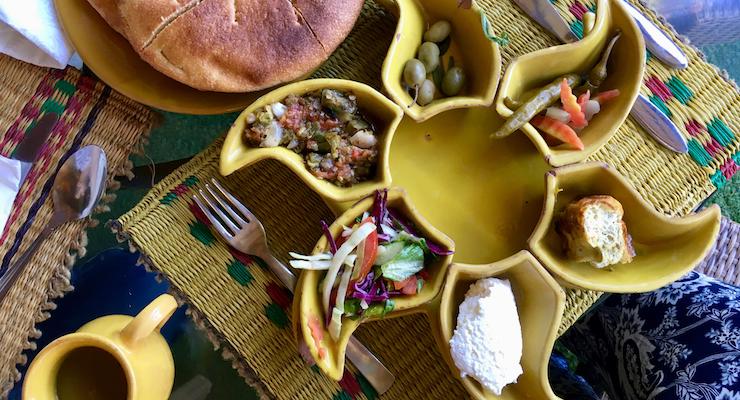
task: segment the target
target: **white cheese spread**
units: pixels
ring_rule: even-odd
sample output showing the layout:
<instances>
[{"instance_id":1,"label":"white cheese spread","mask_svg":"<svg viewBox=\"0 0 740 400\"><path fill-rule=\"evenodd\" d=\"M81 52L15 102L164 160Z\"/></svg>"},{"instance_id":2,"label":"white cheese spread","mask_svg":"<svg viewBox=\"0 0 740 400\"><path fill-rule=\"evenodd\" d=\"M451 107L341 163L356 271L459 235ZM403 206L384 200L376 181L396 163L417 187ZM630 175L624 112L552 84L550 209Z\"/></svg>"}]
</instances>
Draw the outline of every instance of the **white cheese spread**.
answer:
<instances>
[{"instance_id":1,"label":"white cheese spread","mask_svg":"<svg viewBox=\"0 0 740 400\"><path fill-rule=\"evenodd\" d=\"M521 328L514 297L509 281L495 278L482 279L471 285L462 304L460 305L455 332L450 342L452 357L462 377L470 376L479 382L483 387L499 396L507 384L514 383L522 372L520 362L522 354L522 341Z\"/></svg>"}]
</instances>

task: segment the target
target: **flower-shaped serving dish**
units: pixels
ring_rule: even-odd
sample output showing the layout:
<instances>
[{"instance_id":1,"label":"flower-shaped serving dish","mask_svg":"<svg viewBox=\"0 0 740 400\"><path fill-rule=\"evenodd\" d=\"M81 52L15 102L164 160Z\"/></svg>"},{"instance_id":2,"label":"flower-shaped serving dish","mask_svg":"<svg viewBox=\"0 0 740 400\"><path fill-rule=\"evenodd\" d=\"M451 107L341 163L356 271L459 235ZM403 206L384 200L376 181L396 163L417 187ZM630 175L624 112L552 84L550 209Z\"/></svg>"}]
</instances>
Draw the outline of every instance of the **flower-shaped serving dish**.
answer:
<instances>
[{"instance_id":1,"label":"flower-shaped serving dish","mask_svg":"<svg viewBox=\"0 0 740 400\"><path fill-rule=\"evenodd\" d=\"M305 270L301 273L296 288L293 306L293 320L296 334L305 341L317 365L331 378L339 380L343 375L346 349L349 338L362 322L345 318L338 341L333 341L324 322L326 317L322 310L319 285L326 271ZM417 312L424 312L422 308L438 294L444 281L445 272L452 259L452 255L439 257L426 267L430 277L426 282L420 293L415 295L394 297L395 308L383 318L385 319ZM454 250L454 244L450 239L427 222L418 212L402 190L388 190L388 208L394 208L417 228L422 236L448 250ZM363 213L372 209L374 198L370 197L360 201L336 219L329 229L333 236L337 237L345 226L352 226L356 218L360 217ZM321 347L327 351L322 358L319 354L319 348L313 338L311 328L312 320L322 322L312 328L322 330ZM316 254L328 251L328 243L326 237L322 236L312 253ZM363 322L373 320L369 318Z\"/></svg>"},{"instance_id":2,"label":"flower-shaped serving dish","mask_svg":"<svg viewBox=\"0 0 740 400\"><path fill-rule=\"evenodd\" d=\"M498 45L486 37L481 27L481 9L475 4L469 9L460 8L457 1L443 0L400 0L392 1L386 0L381 2L398 15L398 25L382 68L382 78L384 89L394 101L402 107L408 116L417 121L424 121L444 111L459 108L492 105L500 76L501 66L501 58ZM438 98L426 106L419 106L403 85L403 69L408 60L417 56L417 51L423 40L423 35L431 24L443 19L449 21L452 26L450 47L443 59L446 68L450 54L455 58L455 65L462 67L466 75L466 85L459 96Z\"/></svg>"},{"instance_id":3,"label":"flower-shaped serving dish","mask_svg":"<svg viewBox=\"0 0 740 400\"><path fill-rule=\"evenodd\" d=\"M621 36L615 45L607 66L608 76L599 89L601 91L619 89L620 95L604 105L602 109L579 134L584 146L583 150L575 150L566 145L550 146L539 131L527 122L521 129L552 166L559 166L582 161L606 143L613 135L628 115L639 92L642 81L646 57L643 37L635 23L619 0L598 0L594 28L585 38L577 42L544 49L518 57L510 63L501 82L496 101L496 111L506 119L514 112L503 103L506 97L516 100L524 101L534 94L537 89L568 73L575 73L587 74L600 57L603 48L617 30L621 30Z\"/></svg>"},{"instance_id":4,"label":"flower-shaped serving dish","mask_svg":"<svg viewBox=\"0 0 740 400\"><path fill-rule=\"evenodd\" d=\"M720 228L720 209L716 204L701 212L679 218L669 218L658 212L640 196L627 180L606 164L594 162L556 168L546 175L547 195L540 220L529 241L531 250L547 269L568 286L607 292L644 292L657 289L677 279L689 271L703 259L714 243ZM622 204L624 211L623 219L632 238L636 254L631 263L614 265L612 269L598 269L587 263L569 260L562 249L562 241L555 228L558 217L568 203L589 195L610 195Z\"/></svg>"},{"instance_id":5,"label":"flower-shaped serving dish","mask_svg":"<svg viewBox=\"0 0 740 400\"><path fill-rule=\"evenodd\" d=\"M389 163L389 151L395 131L403 116L401 109L395 104L369 86L355 81L333 79L313 79L285 85L262 96L242 112L232 125L223 144L220 161L220 173L225 176L239 169L268 158L278 160L288 167L310 187L331 203L355 200L371 193L375 190L389 186L391 182ZM341 187L315 177L306 169L302 156L285 147L251 148L244 143L244 131L247 124L246 119L248 115L267 105L284 100L290 94L301 95L326 88L351 92L356 96L360 111L374 122L379 135L379 156L374 178L348 187Z\"/></svg>"},{"instance_id":6,"label":"flower-shaped serving dish","mask_svg":"<svg viewBox=\"0 0 740 400\"><path fill-rule=\"evenodd\" d=\"M491 277L509 280L515 297L522 333L523 342L521 363L523 371L517 382L506 386L501 395L497 396L486 390L471 377L460 378L467 391L476 399L542 399L555 397L548 381L548 366L551 350L555 340L565 305L565 294L561 287L529 252L523 250L501 261L486 265L453 264L449 267L439 306L441 345L446 359L455 376L459 378L460 374L451 357L449 343L455 329L459 307L463 301L470 286L478 280Z\"/></svg>"}]
</instances>

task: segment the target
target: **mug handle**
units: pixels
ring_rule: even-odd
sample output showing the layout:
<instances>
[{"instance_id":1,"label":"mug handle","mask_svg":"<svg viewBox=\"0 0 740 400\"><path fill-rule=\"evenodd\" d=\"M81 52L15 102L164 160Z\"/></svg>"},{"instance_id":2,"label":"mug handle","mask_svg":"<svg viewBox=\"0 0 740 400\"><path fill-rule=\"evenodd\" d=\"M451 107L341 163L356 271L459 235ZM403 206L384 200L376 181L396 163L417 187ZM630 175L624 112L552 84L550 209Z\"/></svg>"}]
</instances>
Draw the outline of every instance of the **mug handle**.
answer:
<instances>
[{"instance_id":1,"label":"mug handle","mask_svg":"<svg viewBox=\"0 0 740 400\"><path fill-rule=\"evenodd\" d=\"M169 319L178 306L176 300L170 294L162 294L145 307L136 317L125 326L121 332L121 337L124 343L129 346L133 346L140 341L153 333L158 332Z\"/></svg>"}]
</instances>

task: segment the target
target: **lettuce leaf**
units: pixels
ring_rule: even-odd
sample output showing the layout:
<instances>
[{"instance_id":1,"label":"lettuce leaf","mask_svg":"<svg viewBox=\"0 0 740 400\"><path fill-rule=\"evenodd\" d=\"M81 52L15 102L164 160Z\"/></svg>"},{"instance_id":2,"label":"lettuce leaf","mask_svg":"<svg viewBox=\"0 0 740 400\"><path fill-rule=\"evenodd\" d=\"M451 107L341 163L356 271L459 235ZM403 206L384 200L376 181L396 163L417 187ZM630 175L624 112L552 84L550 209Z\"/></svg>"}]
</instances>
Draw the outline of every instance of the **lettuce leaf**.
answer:
<instances>
[{"instance_id":1,"label":"lettuce leaf","mask_svg":"<svg viewBox=\"0 0 740 400\"><path fill-rule=\"evenodd\" d=\"M408 243L395 257L385 264L381 265L382 276L393 281L402 281L420 271L424 268L424 250L419 243Z\"/></svg>"}]
</instances>

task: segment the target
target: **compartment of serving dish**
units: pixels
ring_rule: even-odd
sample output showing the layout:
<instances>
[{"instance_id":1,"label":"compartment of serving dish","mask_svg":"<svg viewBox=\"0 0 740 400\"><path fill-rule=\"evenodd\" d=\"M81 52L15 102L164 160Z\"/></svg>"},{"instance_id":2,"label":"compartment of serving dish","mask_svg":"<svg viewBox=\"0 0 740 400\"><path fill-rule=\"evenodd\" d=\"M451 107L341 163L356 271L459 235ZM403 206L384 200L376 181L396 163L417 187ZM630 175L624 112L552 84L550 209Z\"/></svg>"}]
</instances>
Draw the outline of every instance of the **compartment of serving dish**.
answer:
<instances>
[{"instance_id":1,"label":"compartment of serving dish","mask_svg":"<svg viewBox=\"0 0 740 400\"><path fill-rule=\"evenodd\" d=\"M618 0L598 0L595 23L592 31L580 41L549 48L521 56L511 62L504 73L496 99L496 111L506 119L515 112L505 104L504 99L508 98L520 101L528 99L539 89L559 77L572 72L587 73L600 58L601 50L618 29L622 35L615 44L607 65L608 75L600 87L600 91L619 89L620 95L604 105L602 109L579 134L584 146L584 150L575 150L564 144L551 146L545 140L543 134L527 122L521 129L551 166L559 166L582 161L601 147L611 138L630 112L641 86L645 62L645 49L642 35L632 18Z\"/></svg>"},{"instance_id":2,"label":"compartment of serving dish","mask_svg":"<svg viewBox=\"0 0 740 400\"><path fill-rule=\"evenodd\" d=\"M495 263L485 265L453 264L449 267L443 289L439 308L441 349L454 375L460 379L468 392L476 399L517 399L534 398L538 399L555 398L548 380L548 366L551 350L555 340L565 305L565 294L560 286L529 252L523 250L510 257ZM449 344L456 326L458 310L470 286L478 280L493 277L510 280L516 302L522 333L522 357L520 362L523 372L515 383L507 385L499 397L486 390L471 377L460 378L460 373L451 357Z\"/></svg>"},{"instance_id":3,"label":"compartment of serving dish","mask_svg":"<svg viewBox=\"0 0 740 400\"><path fill-rule=\"evenodd\" d=\"M398 16L397 30L391 43L381 72L384 89L393 100L403 108L405 113L414 120L421 122L445 111L460 108L483 106L488 106L492 104L500 77L501 65L501 57L498 45L486 37L481 26L481 9L473 3L470 9L458 8L458 2L445 0L424 1L414 0L403 0L389 1L380 2ZM440 20L448 20L452 26L450 48L441 60L447 67L450 55L454 57L456 66L462 66L466 76L465 87L459 96L437 98L425 107L416 104L413 97L405 88L403 82L403 70L407 61L417 56L417 50L423 41L423 36L429 25Z\"/></svg>"},{"instance_id":4,"label":"compartment of serving dish","mask_svg":"<svg viewBox=\"0 0 740 400\"><path fill-rule=\"evenodd\" d=\"M312 356L321 369L332 379L339 380L343 375L346 349L350 337L361 323L378 319L373 317L356 320L344 317L339 338L335 342L331 337L325 323L326 314L322 311L322 303L319 285L326 271L310 270L303 270L300 275L296 288L293 305L293 321L295 332L299 340L305 341ZM395 305L392 311L385 315L383 319L425 311L420 307L434 299L441 289L447 268L451 261L452 255L436 257L430 265L425 267L430 274L419 294L393 297ZM454 242L426 221L411 203L403 189L388 190L387 204L389 208L393 208L413 224L422 237L439 245L442 249L454 251ZM375 198L369 197L360 201L337 218L328 229L333 237L338 237L345 226L352 226L363 213L372 211ZM329 244L326 236L321 236L312 254L319 254L329 251ZM320 341L314 341L312 330L321 329Z\"/></svg>"},{"instance_id":5,"label":"compartment of serving dish","mask_svg":"<svg viewBox=\"0 0 740 400\"><path fill-rule=\"evenodd\" d=\"M331 204L358 199L371 193L375 190L389 186L391 181L389 162L389 151L395 131L403 116L402 110L395 104L369 86L358 82L336 79L316 79L298 82L280 87L259 98L242 112L231 126L223 145L220 160L220 173L226 176L239 169L269 158L277 160L287 166L309 186ZM316 177L309 172L304 164L302 156L285 147L279 146L266 148L250 147L245 143L244 134L248 116L261 108L283 100L290 94L304 95L321 89L334 89L350 92L357 97L358 107L364 115L372 119L378 127L378 158L373 179L355 184L348 187L342 187Z\"/></svg>"},{"instance_id":6,"label":"compartment of serving dish","mask_svg":"<svg viewBox=\"0 0 740 400\"><path fill-rule=\"evenodd\" d=\"M539 223L529 240L531 251L545 267L567 286L599 291L623 293L628 292L644 292L657 289L677 279L692 269L710 250L718 234L720 223L720 209L716 204L703 211L683 217L669 218L658 212L642 198L626 179L606 164L594 162L556 168L546 175L547 194ZM612 269L598 269L585 262L575 262L567 258L562 248L562 239L556 231L556 222L565 206L572 201L591 195L610 195L620 202L624 210L624 221L632 240L636 255L630 263L614 265Z\"/></svg>"}]
</instances>

